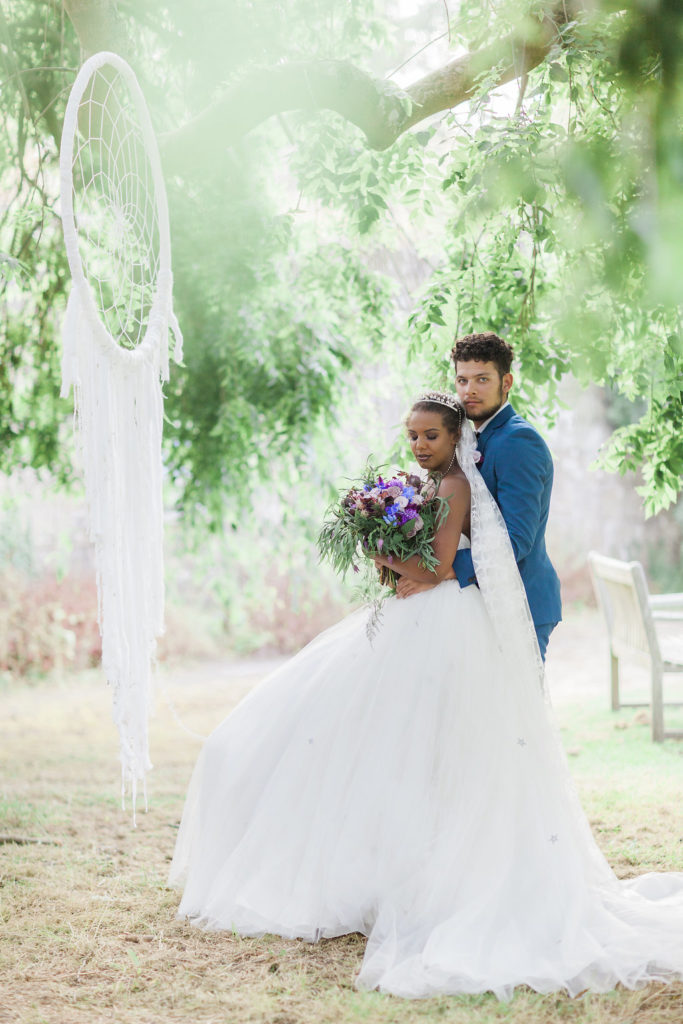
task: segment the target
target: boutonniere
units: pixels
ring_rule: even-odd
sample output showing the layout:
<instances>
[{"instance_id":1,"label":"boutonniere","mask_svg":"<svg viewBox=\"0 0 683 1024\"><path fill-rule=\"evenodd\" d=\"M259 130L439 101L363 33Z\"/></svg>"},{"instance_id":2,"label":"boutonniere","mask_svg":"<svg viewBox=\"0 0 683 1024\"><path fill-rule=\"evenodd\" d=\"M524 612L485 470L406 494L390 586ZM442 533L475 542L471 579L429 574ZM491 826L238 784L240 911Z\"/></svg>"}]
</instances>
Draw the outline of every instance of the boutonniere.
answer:
<instances>
[{"instance_id":1,"label":"boutonniere","mask_svg":"<svg viewBox=\"0 0 683 1024\"><path fill-rule=\"evenodd\" d=\"M479 469L483 461L484 457L482 451L476 450L473 455L473 460Z\"/></svg>"}]
</instances>

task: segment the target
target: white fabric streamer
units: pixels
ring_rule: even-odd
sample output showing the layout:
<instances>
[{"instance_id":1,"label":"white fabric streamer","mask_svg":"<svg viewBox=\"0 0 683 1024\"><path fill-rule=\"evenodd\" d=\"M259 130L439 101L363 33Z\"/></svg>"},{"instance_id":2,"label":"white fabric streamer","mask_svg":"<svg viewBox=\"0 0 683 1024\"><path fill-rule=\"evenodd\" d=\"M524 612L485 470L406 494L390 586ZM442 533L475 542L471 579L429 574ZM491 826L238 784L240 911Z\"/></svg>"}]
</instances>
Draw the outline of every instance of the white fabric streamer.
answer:
<instances>
[{"instance_id":1,"label":"white fabric streamer","mask_svg":"<svg viewBox=\"0 0 683 1024\"><path fill-rule=\"evenodd\" d=\"M113 717L119 733L123 800L130 785L134 822L138 784L142 782L146 809L145 773L150 769L148 722L153 696L152 679L156 639L163 631L164 605L162 468L163 382L169 379L168 329L175 335L174 361L182 361L182 337L172 309L172 284L167 207L155 139L142 94L131 69L115 54L99 53L84 64L76 80L66 110L60 158L63 230L73 281L63 330L62 397L73 387L76 425L90 516L90 536L94 545L103 667L113 695Z\"/></svg>"}]
</instances>

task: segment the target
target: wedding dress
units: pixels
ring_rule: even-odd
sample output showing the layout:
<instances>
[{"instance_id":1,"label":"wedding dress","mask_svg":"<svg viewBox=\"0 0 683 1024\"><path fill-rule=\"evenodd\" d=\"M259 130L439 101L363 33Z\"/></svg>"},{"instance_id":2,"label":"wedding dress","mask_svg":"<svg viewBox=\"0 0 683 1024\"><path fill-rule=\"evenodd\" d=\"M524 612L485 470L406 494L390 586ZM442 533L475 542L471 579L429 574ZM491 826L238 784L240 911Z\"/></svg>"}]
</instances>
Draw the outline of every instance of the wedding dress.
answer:
<instances>
[{"instance_id":1,"label":"wedding dress","mask_svg":"<svg viewBox=\"0 0 683 1024\"><path fill-rule=\"evenodd\" d=\"M575 793L539 678L537 650L529 643L529 619L501 539L472 462L473 440L467 436L458 457L473 485L473 554L484 523L490 549L474 562L482 590L449 581L405 600L388 599L373 641L366 636L367 609L359 610L325 632L253 690L207 740L192 776L170 874L170 884L185 888L178 912L200 926L256 936L268 933L311 940L359 931L369 937L357 984L407 997L490 991L505 999L522 983L540 991L607 991L618 982L630 987L683 976L683 874L650 874L628 882L618 881L597 847Z\"/></svg>"}]
</instances>

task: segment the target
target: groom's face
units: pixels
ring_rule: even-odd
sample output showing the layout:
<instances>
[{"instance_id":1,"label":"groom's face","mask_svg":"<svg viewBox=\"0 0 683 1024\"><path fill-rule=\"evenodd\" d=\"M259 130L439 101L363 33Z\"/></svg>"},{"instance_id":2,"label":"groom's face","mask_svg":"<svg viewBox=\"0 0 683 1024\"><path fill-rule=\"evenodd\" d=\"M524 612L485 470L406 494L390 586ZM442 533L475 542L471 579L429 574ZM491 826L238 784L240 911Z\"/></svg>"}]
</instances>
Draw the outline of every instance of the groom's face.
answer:
<instances>
[{"instance_id":1,"label":"groom's face","mask_svg":"<svg viewBox=\"0 0 683 1024\"><path fill-rule=\"evenodd\" d=\"M512 383L512 373L501 375L494 362L470 361L458 361L456 365L456 390L465 407L468 418L476 425L492 417L504 403Z\"/></svg>"}]
</instances>

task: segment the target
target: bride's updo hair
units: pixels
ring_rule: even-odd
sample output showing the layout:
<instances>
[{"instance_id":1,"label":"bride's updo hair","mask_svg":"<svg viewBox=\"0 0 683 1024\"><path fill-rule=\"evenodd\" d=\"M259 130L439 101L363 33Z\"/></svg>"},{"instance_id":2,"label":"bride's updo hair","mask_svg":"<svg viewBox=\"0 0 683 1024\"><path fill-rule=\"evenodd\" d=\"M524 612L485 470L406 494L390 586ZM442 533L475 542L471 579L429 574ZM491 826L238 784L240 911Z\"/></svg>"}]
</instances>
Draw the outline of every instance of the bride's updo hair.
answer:
<instances>
[{"instance_id":1,"label":"bride's updo hair","mask_svg":"<svg viewBox=\"0 0 683 1024\"><path fill-rule=\"evenodd\" d=\"M409 415L417 411L436 413L440 415L447 430L459 439L465 414L463 405L457 395L447 392L430 391L424 393L412 406Z\"/></svg>"}]
</instances>

